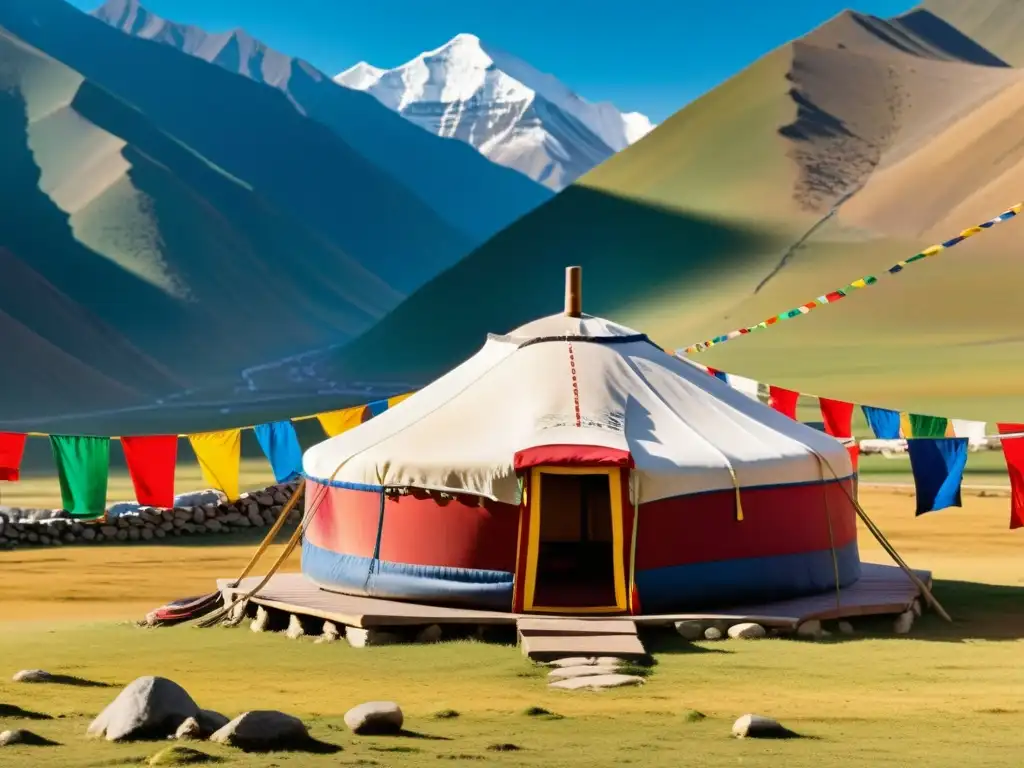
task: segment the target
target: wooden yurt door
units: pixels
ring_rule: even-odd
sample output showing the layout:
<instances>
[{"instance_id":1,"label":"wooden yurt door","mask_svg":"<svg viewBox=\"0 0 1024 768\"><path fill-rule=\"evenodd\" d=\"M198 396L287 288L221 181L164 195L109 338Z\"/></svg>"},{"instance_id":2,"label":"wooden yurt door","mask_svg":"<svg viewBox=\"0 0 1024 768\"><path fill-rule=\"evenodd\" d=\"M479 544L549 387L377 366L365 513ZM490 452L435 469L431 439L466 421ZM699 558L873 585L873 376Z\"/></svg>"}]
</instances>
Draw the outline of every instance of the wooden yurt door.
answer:
<instances>
[{"instance_id":1,"label":"wooden yurt door","mask_svg":"<svg viewBox=\"0 0 1024 768\"><path fill-rule=\"evenodd\" d=\"M626 571L623 553L622 474L619 468L589 467L541 467L531 468L527 500L529 519L525 556L523 610L553 613L614 613L627 611Z\"/></svg>"}]
</instances>

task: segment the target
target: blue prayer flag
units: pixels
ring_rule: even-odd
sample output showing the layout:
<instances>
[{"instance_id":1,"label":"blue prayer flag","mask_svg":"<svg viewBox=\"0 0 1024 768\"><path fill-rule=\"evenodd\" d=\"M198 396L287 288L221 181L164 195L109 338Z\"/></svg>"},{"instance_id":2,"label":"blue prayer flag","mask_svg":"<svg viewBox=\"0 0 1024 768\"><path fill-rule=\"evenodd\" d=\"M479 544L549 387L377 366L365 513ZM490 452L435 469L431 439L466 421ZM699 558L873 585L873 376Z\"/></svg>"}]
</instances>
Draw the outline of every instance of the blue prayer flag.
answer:
<instances>
[{"instance_id":1,"label":"blue prayer flag","mask_svg":"<svg viewBox=\"0 0 1024 768\"><path fill-rule=\"evenodd\" d=\"M908 438L908 450L916 489L917 505L916 515L951 507L961 507L961 483L967 460L968 438Z\"/></svg>"},{"instance_id":2,"label":"blue prayer flag","mask_svg":"<svg viewBox=\"0 0 1024 768\"><path fill-rule=\"evenodd\" d=\"M900 416L898 412L869 406L861 406L864 414L873 432L878 439L900 439Z\"/></svg>"},{"instance_id":3,"label":"blue prayer flag","mask_svg":"<svg viewBox=\"0 0 1024 768\"><path fill-rule=\"evenodd\" d=\"M387 399L371 402L366 406L368 407L370 419L382 413L388 409L388 401Z\"/></svg>"},{"instance_id":4,"label":"blue prayer flag","mask_svg":"<svg viewBox=\"0 0 1024 768\"><path fill-rule=\"evenodd\" d=\"M277 483L287 482L301 475L302 459L302 451L294 427L290 421L281 421L254 426L254 431L261 447L270 462Z\"/></svg>"}]
</instances>

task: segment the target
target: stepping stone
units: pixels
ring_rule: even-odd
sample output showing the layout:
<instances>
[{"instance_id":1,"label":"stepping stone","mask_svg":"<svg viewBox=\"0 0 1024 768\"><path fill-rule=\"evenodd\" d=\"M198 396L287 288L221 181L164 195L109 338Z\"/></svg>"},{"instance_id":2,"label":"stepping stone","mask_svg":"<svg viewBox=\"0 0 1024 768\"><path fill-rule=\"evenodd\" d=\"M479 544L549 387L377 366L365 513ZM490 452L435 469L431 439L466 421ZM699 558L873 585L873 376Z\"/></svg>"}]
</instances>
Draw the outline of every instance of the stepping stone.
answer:
<instances>
[{"instance_id":1,"label":"stepping stone","mask_svg":"<svg viewBox=\"0 0 1024 768\"><path fill-rule=\"evenodd\" d=\"M551 670L548 675L549 680L558 680L600 675L606 675L615 674L619 671L617 666L603 665L582 665L578 666L562 667Z\"/></svg>"},{"instance_id":2,"label":"stepping stone","mask_svg":"<svg viewBox=\"0 0 1024 768\"><path fill-rule=\"evenodd\" d=\"M577 666L592 665L596 664L596 657L566 657L568 658L556 659L545 663L549 666L554 667L572 667Z\"/></svg>"},{"instance_id":3,"label":"stepping stone","mask_svg":"<svg viewBox=\"0 0 1024 768\"><path fill-rule=\"evenodd\" d=\"M531 659L538 661L547 661L569 657L599 658L603 656L620 658L639 659L647 659L647 654L637 635L623 634L608 635L521 635L521 651Z\"/></svg>"},{"instance_id":4,"label":"stepping stone","mask_svg":"<svg viewBox=\"0 0 1024 768\"><path fill-rule=\"evenodd\" d=\"M556 681L549 684L549 688L555 688L565 690L596 689L602 689L642 685L644 681L643 677L620 674L602 674L602 675L579 677Z\"/></svg>"}]
</instances>

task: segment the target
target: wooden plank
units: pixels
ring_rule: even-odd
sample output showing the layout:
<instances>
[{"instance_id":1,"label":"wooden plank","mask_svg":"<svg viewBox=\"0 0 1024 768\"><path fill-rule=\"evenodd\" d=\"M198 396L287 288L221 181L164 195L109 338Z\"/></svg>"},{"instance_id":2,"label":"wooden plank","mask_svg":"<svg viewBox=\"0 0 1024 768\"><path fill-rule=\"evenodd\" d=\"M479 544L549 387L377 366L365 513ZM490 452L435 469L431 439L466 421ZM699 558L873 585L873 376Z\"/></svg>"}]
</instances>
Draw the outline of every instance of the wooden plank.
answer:
<instances>
[{"instance_id":1,"label":"wooden plank","mask_svg":"<svg viewBox=\"0 0 1024 768\"><path fill-rule=\"evenodd\" d=\"M298 573L277 574L253 597L253 602L293 613L312 616L361 628L429 624L514 624L517 616L509 612L502 612L427 605L361 596L343 594L322 589ZM225 594L244 594L257 586L263 577L249 577L236 587L230 587L231 579L218 580L218 589Z\"/></svg>"},{"instance_id":2,"label":"wooden plank","mask_svg":"<svg viewBox=\"0 0 1024 768\"><path fill-rule=\"evenodd\" d=\"M633 635L534 635L520 637L523 654L536 661L548 661L556 659L577 656L611 656L631 660L647 658L647 654L639 638Z\"/></svg>"},{"instance_id":3,"label":"wooden plank","mask_svg":"<svg viewBox=\"0 0 1024 768\"><path fill-rule=\"evenodd\" d=\"M615 634L632 635L637 635L636 626L633 621L626 619L619 620L613 619L594 620L565 618L528 618L518 618L516 623L517 629L523 635L547 634L556 635L611 635Z\"/></svg>"}]
</instances>

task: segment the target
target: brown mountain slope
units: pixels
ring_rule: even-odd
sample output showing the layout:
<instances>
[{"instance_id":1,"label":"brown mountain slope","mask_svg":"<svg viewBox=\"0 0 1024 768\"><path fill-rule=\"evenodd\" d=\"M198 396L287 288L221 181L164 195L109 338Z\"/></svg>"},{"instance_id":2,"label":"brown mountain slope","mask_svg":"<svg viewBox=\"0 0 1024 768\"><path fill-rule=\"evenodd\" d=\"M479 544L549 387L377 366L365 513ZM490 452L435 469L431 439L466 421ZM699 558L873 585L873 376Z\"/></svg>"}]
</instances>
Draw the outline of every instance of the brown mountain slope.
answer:
<instances>
[{"instance_id":1,"label":"brown mountain slope","mask_svg":"<svg viewBox=\"0 0 1024 768\"><path fill-rule=\"evenodd\" d=\"M942 19L1011 65L1019 67L1024 66L1024 3L1019 0L926 0L916 10L929 12Z\"/></svg>"},{"instance_id":2,"label":"brown mountain slope","mask_svg":"<svg viewBox=\"0 0 1024 768\"><path fill-rule=\"evenodd\" d=\"M678 347L762 320L892 264L991 216L1023 197L1016 124L1024 72L1010 68L940 18L920 14L887 21L845 12L796 42L782 47L670 118L649 136L593 171L553 201L513 225L411 297L394 313L324 366L332 375L401 376L419 384L473 351L486 331L503 331L542 311L557 311L560 270L568 263L584 264L587 309L645 330L665 346ZM990 232L860 295L790 323L713 348L699 358L710 365L809 392L965 418L1024 418L1024 347L993 345L1006 336L1007 315L992 308L1013 306L1024 268L1011 247L1021 231L1015 222ZM526 276L530 285L512 290L495 276ZM962 371L981 371L966 383Z\"/></svg>"}]
</instances>

